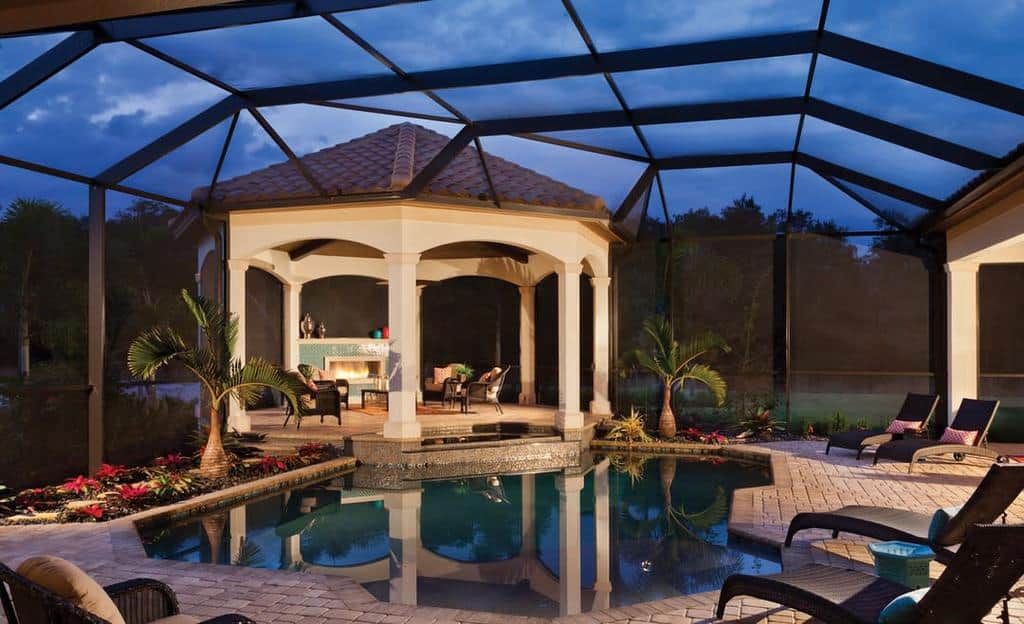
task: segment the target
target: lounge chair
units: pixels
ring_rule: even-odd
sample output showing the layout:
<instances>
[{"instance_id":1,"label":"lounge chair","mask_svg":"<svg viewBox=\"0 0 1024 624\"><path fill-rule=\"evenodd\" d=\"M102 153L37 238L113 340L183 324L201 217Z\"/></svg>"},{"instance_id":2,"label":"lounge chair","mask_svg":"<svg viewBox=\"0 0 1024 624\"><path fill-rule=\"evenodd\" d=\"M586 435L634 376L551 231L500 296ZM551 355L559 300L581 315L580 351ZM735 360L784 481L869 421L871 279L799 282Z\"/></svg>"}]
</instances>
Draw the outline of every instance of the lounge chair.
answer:
<instances>
[{"instance_id":1,"label":"lounge chair","mask_svg":"<svg viewBox=\"0 0 1024 624\"><path fill-rule=\"evenodd\" d=\"M885 541L896 540L929 545L935 551L937 559L944 564L950 562L955 554L953 547L962 542L968 528L975 524L995 522L1024 489L1024 465L997 465L992 466L969 498L933 540L928 539L933 515L887 507L869 506L848 506L829 512L807 512L797 514L790 523L785 542L786 547L791 546L795 534L805 529L824 529L833 531L833 539L843 532Z\"/></svg>"},{"instance_id":2,"label":"lounge chair","mask_svg":"<svg viewBox=\"0 0 1024 624\"><path fill-rule=\"evenodd\" d=\"M434 373L431 377L425 377L423 381L422 394L422 399L424 406L430 399L444 404L449 401L448 392L449 381L458 379L455 373L456 369L463 366L463 364L452 362L443 367L436 367L433 369Z\"/></svg>"},{"instance_id":3,"label":"lounge chair","mask_svg":"<svg viewBox=\"0 0 1024 624\"><path fill-rule=\"evenodd\" d=\"M121 618L128 624L185 624L200 623L199 619L181 615L177 598L173 590L164 583L150 579L137 579L102 587L75 565L57 557L44 556L31 558L20 564L17 573L0 563L0 601L9 624L28 624L38 622L59 622L63 624L108 624ZM252 623L251 618L231 613L204 620L204 624Z\"/></svg>"},{"instance_id":4,"label":"lounge chair","mask_svg":"<svg viewBox=\"0 0 1024 624\"><path fill-rule=\"evenodd\" d=\"M468 383L466 391L466 410L474 402L484 402L492 404L500 415L504 413L500 404L500 394L506 377L509 371L510 367L503 368L495 367L483 374L479 380Z\"/></svg>"},{"instance_id":5,"label":"lounge chair","mask_svg":"<svg viewBox=\"0 0 1024 624\"><path fill-rule=\"evenodd\" d=\"M348 397L350 392L347 380L332 381L328 380L313 380L296 371L287 372L292 378L300 413L296 421L297 429L301 427L302 418L309 416L320 415L320 423L324 423L324 415L336 417L340 426L341 423L341 408L343 404L349 410ZM282 427L286 427L290 419L294 416L292 408L288 403L285 410L285 419Z\"/></svg>"},{"instance_id":6,"label":"lounge chair","mask_svg":"<svg viewBox=\"0 0 1024 624\"><path fill-rule=\"evenodd\" d=\"M950 454L958 461L969 455L1004 462L1004 457L997 452L986 447L988 432L999 406L999 402L964 398L953 422L949 427L955 430L973 432L975 436L972 444L950 443L939 440L912 438L890 441L879 446L874 453L874 464L880 459L885 459L909 463L908 472L912 472L916 463L928 457Z\"/></svg>"},{"instance_id":7,"label":"lounge chair","mask_svg":"<svg viewBox=\"0 0 1024 624\"><path fill-rule=\"evenodd\" d=\"M939 577L913 607L912 621L922 624L939 624L980 622L1011 589L1024 573L1024 525L977 525L972 527L957 554ZM907 587L862 572L817 564L811 565L773 575L759 576L736 574L727 577L720 593L716 612L719 619L723 617L727 602L737 596L751 596L798 610L828 624L876 624L883 609L896 598L912 590Z\"/></svg>"},{"instance_id":8,"label":"lounge chair","mask_svg":"<svg viewBox=\"0 0 1024 624\"><path fill-rule=\"evenodd\" d=\"M863 452L866 448L883 444L903 435L902 433L890 433L886 430L876 429L861 431L852 431L837 433L830 436L826 448L826 456L833 447L858 451L856 458L860 459ZM925 430L939 402L939 396L908 393L894 421L916 423L916 430Z\"/></svg>"}]
</instances>

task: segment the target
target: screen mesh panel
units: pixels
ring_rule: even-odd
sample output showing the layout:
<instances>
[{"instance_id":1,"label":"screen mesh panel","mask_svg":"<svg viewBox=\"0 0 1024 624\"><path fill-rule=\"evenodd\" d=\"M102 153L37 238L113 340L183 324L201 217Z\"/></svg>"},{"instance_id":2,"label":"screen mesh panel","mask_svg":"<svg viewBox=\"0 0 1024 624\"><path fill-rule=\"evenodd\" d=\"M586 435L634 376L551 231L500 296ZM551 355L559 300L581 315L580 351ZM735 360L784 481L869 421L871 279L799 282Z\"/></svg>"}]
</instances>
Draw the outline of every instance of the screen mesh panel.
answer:
<instances>
[{"instance_id":1,"label":"screen mesh panel","mask_svg":"<svg viewBox=\"0 0 1024 624\"><path fill-rule=\"evenodd\" d=\"M1024 360L1020 357L1024 349L1024 297L1020 288L1024 281L1024 264L981 265L978 276L979 302L979 397L1000 400L1000 407L989 436L995 441L1016 441L1024 439Z\"/></svg>"}]
</instances>

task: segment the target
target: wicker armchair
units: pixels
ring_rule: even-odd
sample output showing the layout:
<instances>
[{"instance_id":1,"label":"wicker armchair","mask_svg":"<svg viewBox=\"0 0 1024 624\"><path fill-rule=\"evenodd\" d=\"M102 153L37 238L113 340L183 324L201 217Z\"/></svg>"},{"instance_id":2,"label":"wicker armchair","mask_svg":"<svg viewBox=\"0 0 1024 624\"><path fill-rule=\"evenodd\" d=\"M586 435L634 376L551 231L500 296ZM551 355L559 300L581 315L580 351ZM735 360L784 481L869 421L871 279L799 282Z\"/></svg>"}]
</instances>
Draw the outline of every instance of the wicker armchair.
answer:
<instances>
[{"instance_id":1,"label":"wicker armchair","mask_svg":"<svg viewBox=\"0 0 1024 624\"><path fill-rule=\"evenodd\" d=\"M496 367L485 373L485 378L469 383L466 392L466 409L474 402L492 404L500 415L504 413L500 404L500 394L510 367L503 369Z\"/></svg>"},{"instance_id":2,"label":"wicker armchair","mask_svg":"<svg viewBox=\"0 0 1024 624\"><path fill-rule=\"evenodd\" d=\"M25 578L4 565L0 563L0 601L9 624L19 624L42 621L66 624L110 624L107 620L86 610L48 589ZM102 589L112 601L127 624L150 624L174 617L175 624L183 624L187 621L199 622L198 618L187 618L181 615L177 598L173 590L165 584L156 580L140 578L107 586ZM250 618L236 614L227 614L204 620L202 624L235 624L254 623Z\"/></svg>"},{"instance_id":3,"label":"wicker armchair","mask_svg":"<svg viewBox=\"0 0 1024 624\"><path fill-rule=\"evenodd\" d=\"M348 409L349 386L346 380L331 381L327 380L314 380L313 384L317 387L315 391L307 385L306 380L300 373L289 372L295 380L297 390L296 395L300 410L299 418L295 418L297 429L301 427L302 417L319 415L322 424L325 415L336 417L340 426L341 423L341 405ZM286 408L283 426L285 428L294 414L290 404Z\"/></svg>"}]
</instances>

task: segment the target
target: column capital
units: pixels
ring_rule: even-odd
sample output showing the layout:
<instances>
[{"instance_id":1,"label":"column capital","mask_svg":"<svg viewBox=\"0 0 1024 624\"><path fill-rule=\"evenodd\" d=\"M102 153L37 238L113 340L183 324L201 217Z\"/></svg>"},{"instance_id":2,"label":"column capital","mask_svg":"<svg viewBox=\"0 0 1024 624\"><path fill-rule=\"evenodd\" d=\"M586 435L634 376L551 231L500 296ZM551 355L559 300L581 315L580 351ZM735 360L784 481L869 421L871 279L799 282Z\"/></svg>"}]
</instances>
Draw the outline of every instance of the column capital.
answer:
<instances>
[{"instance_id":1,"label":"column capital","mask_svg":"<svg viewBox=\"0 0 1024 624\"><path fill-rule=\"evenodd\" d=\"M521 295L529 296L534 294L536 290L536 285L519 285L518 289Z\"/></svg>"},{"instance_id":2,"label":"column capital","mask_svg":"<svg viewBox=\"0 0 1024 624\"><path fill-rule=\"evenodd\" d=\"M592 287L597 288L608 288L611 283L611 277L591 277L591 283Z\"/></svg>"},{"instance_id":3,"label":"column capital","mask_svg":"<svg viewBox=\"0 0 1024 624\"><path fill-rule=\"evenodd\" d=\"M961 261L953 261L945 264L945 270L947 274L958 273L978 273L981 263Z\"/></svg>"},{"instance_id":4,"label":"column capital","mask_svg":"<svg viewBox=\"0 0 1024 624\"><path fill-rule=\"evenodd\" d=\"M398 253L385 253L384 256L385 262L389 265L415 265L420 261L421 254L417 253L400 252Z\"/></svg>"},{"instance_id":5,"label":"column capital","mask_svg":"<svg viewBox=\"0 0 1024 624\"><path fill-rule=\"evenodd\" d=\"M228 269L231 271L246 271L250 266L250 261L247 259L230 259L227 261Z\"/></svg>"},{"instance_id":6,"label":"column capital","mask_svg":"<svg viewBox=\"0 0 1024 624\"><path fill-rule=\"evenodd\" d=\"M578 262L572 263L561 263L556 266L556 272L559 276L566 275L574 275L578 276L582 274L582 264Z\"/></svg>"}]
</instances>

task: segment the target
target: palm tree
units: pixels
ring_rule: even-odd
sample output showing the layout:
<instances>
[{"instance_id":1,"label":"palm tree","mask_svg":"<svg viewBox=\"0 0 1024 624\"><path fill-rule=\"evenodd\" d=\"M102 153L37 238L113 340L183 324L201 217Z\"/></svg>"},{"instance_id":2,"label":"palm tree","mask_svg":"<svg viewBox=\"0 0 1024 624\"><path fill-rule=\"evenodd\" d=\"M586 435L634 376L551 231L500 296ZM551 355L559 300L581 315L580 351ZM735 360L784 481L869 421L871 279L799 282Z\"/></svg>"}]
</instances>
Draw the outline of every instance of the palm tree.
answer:
<instances>
[{"instance_id":1,"label":"palm tree","mask_svg":"<svg viewBox=\"0 0 1024 624\"><path fill-rule=\"evenodd\" d=\"M230 465L221 437L221 405L225 400L234 398L244 405L252 405L259 397L263 388L269 388L280 391L290 403L295 413L299 413L296 397L296 382L277 367L260 358L251 358L245 363L232 357L238 336L238 318L225 313L219 304L201 297L193 297L183 288L181 296L202 332L203 340L199 346L191 346L175 331L168 327L155 327L139 335L130 345L127 358L129 371L137 378L152 381L159 369L172 362L178 362L195 375L210 396L209 434L200 465L201 474L213 478L224 477L228 472Z\"/></svg>"},{"instance_id":2,"label":"palm tree","mask_svg":"<svg viewBox=\"0 0 1024 624\"><path fill-rule=\"evenodd\" d=\"M716 334L709 332L698 335L683 345L677 342L671 322L663 316L654 316L644 321L643 328L653 341L650 352L638 349L633 354L633 359L643 368L659 377L663 384L663 399L659 422L659 433L665 438L673 438L676 433L675 417L671 405L672 393L689 379L706 386L714 395L717 405L721 406L725 399L727 384L719 373L707 365L696 361L716 350L730 352L730 347Z\"/></svg>"}]
</instances>

